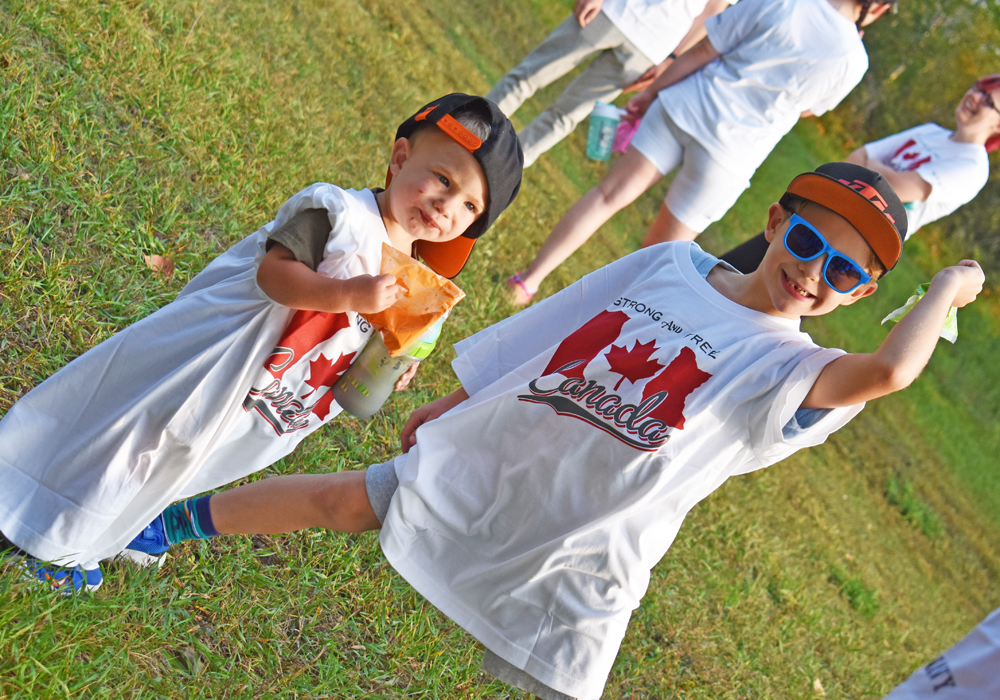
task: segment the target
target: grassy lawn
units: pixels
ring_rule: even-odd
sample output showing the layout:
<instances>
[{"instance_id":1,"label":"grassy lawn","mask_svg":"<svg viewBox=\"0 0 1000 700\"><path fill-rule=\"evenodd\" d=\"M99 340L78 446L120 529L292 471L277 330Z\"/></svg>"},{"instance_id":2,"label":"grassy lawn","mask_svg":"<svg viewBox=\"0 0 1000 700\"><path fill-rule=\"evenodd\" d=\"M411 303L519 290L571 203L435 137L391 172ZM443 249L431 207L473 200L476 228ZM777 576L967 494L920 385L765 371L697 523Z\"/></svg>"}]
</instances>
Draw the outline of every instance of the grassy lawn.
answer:
<instances>
[{"instance_id":1,"label":"grassy lawn","mask_svg":"<svg viewBox=\"0 0 1000 700\"><path fill-rule=\"evenodd\" d=\"M213 257L270 219L288 196L318 179L351 188L381 185L396 124L430 98L455 90L482 93L569 12L569 0L443 0L250 3L239 0L5 0L0 15L0 412L72 358L165 303ZM874 404L826 443L765 471L733 480L695 509L654 575L649 593L635 615L604 697L612 698L878 698L969 630L1000 602L999 422L1000 301L994 284L973 308L961 312L958 344L941 344L924 375L909 390ZM381 557L375 534L351 537L311 531L281 537L227 538L181 545L159 572L109 564L104 587L94 596L59 598L28 589L10 569L0 572L0 698L94 697L526 698L478 670L478 643L417 596ZM521 196L482 242L458 282L468 294L445 329L451 342L515 311L503 300L503 279L525 266L554 223L607 169L583 157L585 134L580 130L526 172ZM308 439L303 449L263 474L357 469L395 454L398 430L412 408L454 387L450 343L442 343L409 389L368 422L345 417ZM776 149L732 211L700 239L705 248L718 254L762 228L766 210L792 176L845 153L836 115L800 124ZM937 269L968 255L930 228L906 245L908 256L871 299L804 326L820 342L866 353L885 336L879 321ZM663 196L659 185L611 222L542 285L545 295L637 247ZM524 106L514 122L520 127L566 84L561 80ZM173 278L157 276L143 263L146 255L165 255L177 265Z\"/></svg>"}]
</instances>

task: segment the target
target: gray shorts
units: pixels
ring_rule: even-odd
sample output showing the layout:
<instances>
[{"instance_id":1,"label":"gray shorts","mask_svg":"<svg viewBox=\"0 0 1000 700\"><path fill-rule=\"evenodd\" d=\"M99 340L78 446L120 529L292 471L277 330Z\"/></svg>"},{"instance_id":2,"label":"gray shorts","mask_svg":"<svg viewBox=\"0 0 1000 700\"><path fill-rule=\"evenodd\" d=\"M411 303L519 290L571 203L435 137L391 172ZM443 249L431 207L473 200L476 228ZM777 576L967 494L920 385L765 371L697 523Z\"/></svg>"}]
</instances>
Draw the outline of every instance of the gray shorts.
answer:
<instances>
[{"instance_id":1,"label":"gray shorts","mask_svg":"<svg viewBox=\"0 0 1000 700\"><path fill-rule=\"evenodd\" d=\"M576 699L553 689L502 659L487 649L483 658L483 670L502 681L534 694L544 700L574 700ZM393 496L399 485L394 466L394 460L370 466L366 472L365 481L367 494L371 505L380 523L384 522Z\"/></svg>"}]
</instances>

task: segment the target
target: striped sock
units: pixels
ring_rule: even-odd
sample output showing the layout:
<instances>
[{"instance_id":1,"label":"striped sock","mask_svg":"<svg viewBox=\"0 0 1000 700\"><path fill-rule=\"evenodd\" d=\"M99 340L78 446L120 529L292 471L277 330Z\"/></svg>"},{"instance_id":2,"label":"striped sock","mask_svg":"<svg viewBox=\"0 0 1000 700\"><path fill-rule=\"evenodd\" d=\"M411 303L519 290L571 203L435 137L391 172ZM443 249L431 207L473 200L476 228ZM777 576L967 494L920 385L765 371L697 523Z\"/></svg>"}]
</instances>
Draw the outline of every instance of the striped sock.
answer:
<instances>
[{"instance_id":1,"label":"striped sock","mask_svg":"<svg viewBox=\"0 0 1000 700\"><path fill-rule=\"evenodd\" d=\"M215 530L211 515L209 503L211 496L205 496L188 500L170 505L162 514L165 535L172 545L186 540L199 539L206 539L220 534Z\"/></svg>"}]
</instances>

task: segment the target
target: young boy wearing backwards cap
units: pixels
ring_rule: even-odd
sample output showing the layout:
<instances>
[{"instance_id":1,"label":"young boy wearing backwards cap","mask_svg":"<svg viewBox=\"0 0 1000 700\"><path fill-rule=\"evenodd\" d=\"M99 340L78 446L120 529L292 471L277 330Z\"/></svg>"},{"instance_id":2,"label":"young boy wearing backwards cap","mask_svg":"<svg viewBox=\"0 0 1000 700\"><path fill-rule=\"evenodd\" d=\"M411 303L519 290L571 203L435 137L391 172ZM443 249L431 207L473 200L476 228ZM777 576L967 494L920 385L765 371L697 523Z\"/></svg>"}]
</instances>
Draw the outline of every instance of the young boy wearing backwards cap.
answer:
<instances>
[{"instance_id":1,"label":"young boy wearing backwards cap","mask_svg":"<svg viewBox=\"0 0 1000 700\"><path fill-rule=\"evenodd\" d=\"M213 261L182 290L176 300L84 354L27 394L0 420L0 484L0 531L32 575L55 586L94 589L102 582L98 561L117 554L172 501L218 487L265 467L291 452L303 438L340 413L331 388L369 338L373 329L358 312L378 312L394 304L401 289L392 275L380 275L383 242L422 259L438 273L452 278L460 272L476 241L515 198L521 181L522 155L513 127L495 104L483 98L454 93L430 103L400 125L390 156L386 189L347 190L321 182L289 198L273 220Z\"/></svg>"},{"instance_id":2,"label":"young boy wearing backwards cap","mask_svg":"<svg viewBox=\"0 0 1000 700\"><path fill-rule=\"evenodd\" d=\"M389 563L424 596L486 646L485 668L497 677L546 699L599 698L630 618L647 587L651 567L667 552L688 511L730 477L771 465L802 447L818 444L857 413L865 401L902 389L918 375L930 357L949 309L972 302L985 281L974 260L939 271L921 302L894 327L876 353L853 355L815 345L799 328L799 318L824 314L874 293L877 279L898 262L907 221L901 203L881 176L856 164L833 163L794 178L783 198L767 210L768 252L755 273L742 275L689 242L672 242L644 249L598 270L550 298L457 344L454 366L462 387L414 411L402 432L403 455L362 472L275 477L213 495L204 510L219 533L276 533L314 527L354 532L381 528L380 543Z\"/></svg>"}]
</instances>

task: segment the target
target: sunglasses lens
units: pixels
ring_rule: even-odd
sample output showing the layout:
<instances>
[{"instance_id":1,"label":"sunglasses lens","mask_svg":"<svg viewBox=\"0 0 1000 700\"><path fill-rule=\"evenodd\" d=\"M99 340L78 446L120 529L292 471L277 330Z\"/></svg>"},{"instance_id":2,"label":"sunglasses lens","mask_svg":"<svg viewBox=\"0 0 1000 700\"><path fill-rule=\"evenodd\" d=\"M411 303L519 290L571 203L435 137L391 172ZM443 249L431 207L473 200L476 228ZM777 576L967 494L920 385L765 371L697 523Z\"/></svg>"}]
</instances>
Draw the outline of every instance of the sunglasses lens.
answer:
<instances>
[{"instance_id":1,"label":"sunglasses lens","mask_svg":"<svg viewBox=\"0 0 1000 700\"><path fill-rule=\"evenodd\" d=\"M808 226L798 223L790 228L786 235L786 246L788 250L798 257L805 260L811 259L820 253L824 247L823 242Z\"/></svg>"},{"instance_id":2,"label":"sunglasses lens","mask_svg":"<svg viewBox=\"0 0 1000 700\"><path fill-rule=\"evenodd\" d=\"M831 287L842 292L847 292L852 290L859 285L863 277L862 271L851 261L839 255L833 255L826 267L826 280Z\"/></svg>"}]
</instances>

